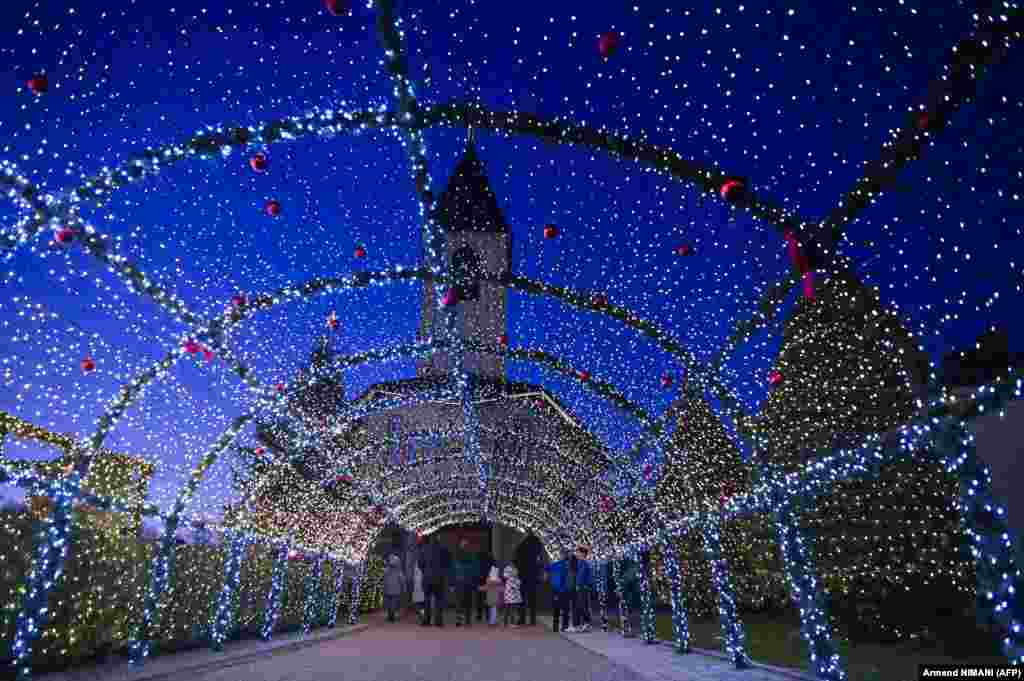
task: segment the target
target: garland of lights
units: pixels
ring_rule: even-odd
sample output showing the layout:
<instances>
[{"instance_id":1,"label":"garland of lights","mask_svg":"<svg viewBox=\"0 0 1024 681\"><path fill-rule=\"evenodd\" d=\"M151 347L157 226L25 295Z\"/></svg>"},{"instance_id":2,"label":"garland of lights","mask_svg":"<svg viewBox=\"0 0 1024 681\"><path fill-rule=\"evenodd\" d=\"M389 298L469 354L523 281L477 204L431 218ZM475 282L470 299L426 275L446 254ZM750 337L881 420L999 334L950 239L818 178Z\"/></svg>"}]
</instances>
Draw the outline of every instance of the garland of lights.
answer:
<instances>
[{"instance_id":1,"label":"garland of lights","mask_svg":"<svg viewBox=\"0 0 1024 681\"><path fill-rule=\"evenodd\" d=\"M319 555L315 560L314 567L307 576L304 589L305 597L305 602L303 624L303 634L308 636L316 624L322 597L320 585L323 571L324 557Z\"/></svg>"},{"instance_id":2,"label":"garland of lights","mask_svg":"<svg viewBox=\"0 0 1024 681\"><path fill-rule=\"evenodd\" d=\"M721 551L721 522L708 521L703 530L703 535L705 552L711 565L714 584L719 597L719 611L724 650L738 670L751 666L745 646L743 625L739 617L736 601L727 563Z\"/></svg>"},{"instance_id":3,"label":"garland of lights","mask_svg":"<svg viewBox=\"0 0 1024 681\"><path fill-rule=\"evenodd\" d=\"M367 561L362 561L357 567L352 579L350 602L349 624L354 627L358 622L361 592L362 583L366 575L367 567Z\"/></svg>"},{"instance_id":4,"label":"garland of lights","mask_svg":"<svg viewBox=\"0 0 1024 681\"><path fill-rule=\"evenodd\" d=\"M819 587L816 568L809 546L814 540L798 525L796 509L784 507L776 515L775 520L779 546L791 592L798 603L801 617L801 633L810 650L810 660L817 678L823 681L846 681L846 673L834 642L823 591Z\"/></svg>"},{"instance_id":5,"label":"garland of lights","mask_svg":"<svg viewBox=\"0 0 1024 681\"><path fill-rule=\"evenodd\" d=\"M596 570L597 576L596 583L601 624L601 631L608 632L608 618L607 597L609 573L609 562L602 562L597 565Z\"/></svg>"},{"instance_id":6,"label":"garland of lights","mask_svg":"<svg viewBox=\"0 0 1024 681\"><path fill-rule=\"evenodd\" d=\"M281 542L278 547L274 563L271 581L271 587L266 600L264 624L260 635L264 641L270 641L277 624L281 609L284 586L288 568L289 542Z\"/></svg>"},{"instance_id":7,"label":"garland of lights","mask_svg":"<svg viewBox=\"0 0 1024 681\"><path fill-rule=\"evenodd\" d=\"M342 599L342 593L344 585L344 564L338 561L333 562L334 578L334 587L330 595L328 605L327 628L333 628L336 626L338 614Z\"/></svg>"},{"instance_id":8,"label":"garland of lights","mask_svg":"<svg viewBox=\"0 0 1024 681\"><path fill-rule=\"evenodd\" d=\"M52 511L38 532L35 541L35 553L31 569L26 577L26 587L16 622L16 633L11 647L12 661L19 681L31 678L31 668L28 663L32 650L33 643L41 634L49 618L49 594L62 575L68 552L68 537L72 520L72 504L80 486L80 475L73 471L66 479L52 482L44 489L52 504Z\"/></svg>"},{"instance_id":9,"label":"garland of lights","mask_svg":"<svg viewBox=\"0 0 1024 681\"><path fill-rule=\"evenodd\" d=\"M134 665L143 665L151 652L151 633L159 624L163 609L160 606L161 598L167 590L171 577L176 547L175 536L179 522L179 515L173 514L165 518L165 526L151 570L151 576L144 601L142 619L133 630L129 645L129 660Z\"/></svg>"},{"instance_id":10,"label":"garland of lights","mask_svg":"<svg viewBox=\"0 0 1024 681\"><path fill-rule=\"evenodd\" d=\"M629 616L629 605L626 599L625 588L622 577L622 560L612 560L612 572L616 587L618 606L619 625L622 636L627 638L631 636L631 624Z\"/></svg>"},{"instance_id":11,"label":"garland of lights","mask_svg":"<svg viewBox=\"0 0 1024 681\"><path fill-rule=\"evenodd\" d=\"M641 637L645 644L653 644L657 642L656 636L654 602L650 580L650 564L646 553L634 558L637 564L641 599Z\"/></svg>"},{"instance_id":12,"label":"garland of lights","mask_svg":"<svg viewBox=\"0 0 1024 681\"><path fill-rule=\"evenodd\" d=\"M226 529L225 538L230 544L229 552L224 564L224 582L219 594L214 615L211 624L211 646L214 651L222 651L224 643L231 631L234 608L234 597L238 592L242 562L245 552L249 545L249 539L242 533Z\"/></svg>"},{"instance_id":13,"label":"garland of lights","mask_svg":"<svg viewBox=\"0 0 1024 681\"><path fill-rule=\"evenodd\" d=\"M678 550L674 540L670 540L662 544L662 557L670 581L673 633L676 652L685 654L690 652L690 640L688 617L682 581L682 572L680 568Z\"/></svg>"}]
</instances>

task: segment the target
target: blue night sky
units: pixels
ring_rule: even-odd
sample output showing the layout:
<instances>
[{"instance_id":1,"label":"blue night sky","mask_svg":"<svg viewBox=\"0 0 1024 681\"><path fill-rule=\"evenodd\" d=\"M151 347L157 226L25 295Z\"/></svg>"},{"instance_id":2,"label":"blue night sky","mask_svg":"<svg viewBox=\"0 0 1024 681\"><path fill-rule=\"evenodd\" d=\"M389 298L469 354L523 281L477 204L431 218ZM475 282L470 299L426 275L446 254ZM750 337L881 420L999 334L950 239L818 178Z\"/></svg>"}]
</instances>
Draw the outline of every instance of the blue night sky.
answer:
<instances>
[{"instance_id":1,"label":"blue night sky","mask_svg":"<svg viewBox=\"0 0 1024 681\"><path fill-rule=\"evenodd\" d=\"M952 56L951 47L975 28L974 5L901 1L880 9L836 3L707 3L633 2L409 2L399 7L410 46L410 70L422 103L469 102L609 129L671 148L689 160L749 178L755 192L814 222L828 214L926 94ZM53 194L148 147L183 141L207 126L253 124L312 111L395 107L391 81L383 72L372 10L363 1L346 17L330 17L316 0L61 3L9 0L0 7L0 157ZM80 213L124 255L203 316L221 315L236 292L262 293L312 278L419 264L421 223L407 153L394 130L371 130L268 146L269 171L257 175L247 162L255 147L208 160L188 159L114 193L101 207L83 203ZM646 166L599 152L484 130L478 145L514 237L514 272L576 289L598 292L656 322L706 361L722 344L738 319L749 318L760 291L784 277L790 266L785 244L775 229ZM1022 96L1011 55L980 79L976 99L957 113L920 160L901 172L899 184L853 222L841 250L915 332L936 361L947 351L966 347L992 323L1006 327L1017 350L1023 325L1014 308L1021 291ZM49 229L0 263L0 407L41 425L86 436L121 384L180 344L189 330L153 303L139 297L81 249L53 247ZM233 348L267 386L293 379L332 310L342 322L333 346L344 354L409 342L416 336L421 285L403 283L318 297L258 315L231 335ZM209 362L185 358L128 412L106 443L161 464L153 495L163 502L222 429L250 405L249 395L219 359ZM680 371L673 359L640 334L597 314L573 310L555 300L512 292L509 321L511 345L547 350L607 381L654 415L665 409L674 395L658 385L662 373ZM613 448L629 446L641 430L639 424L571 379L523 362L509 364L510 377L546 385ZM763 399L781 328L775 325L741 346L724 371L727 382L750 411ZM466 128L434 128L425 134L435 194L441 191L465 144ZM350 397L376 382L414 375L412 360L362 366L345 374ZM228 494L226 460L205 483L198 510L216 510ZM621 50L606 62L597 54L597 37L606 30L621 33ZM9 233L22 214L15 203L0 196L0 228ZM50 91L35 97L24 84L37 72L47 72ZM15 443L7 453L37 457L53 454ZM96 372L84 376L78 365L87 354L97 362ZM262 210L272 197L284 206L277 219ZM560 226L559 239L542 238L548 221ZM687 259L672 253L682 243L695 249ZM364 261L352 256L360 243L368 252Z\"/></svg>"}]
</instances>

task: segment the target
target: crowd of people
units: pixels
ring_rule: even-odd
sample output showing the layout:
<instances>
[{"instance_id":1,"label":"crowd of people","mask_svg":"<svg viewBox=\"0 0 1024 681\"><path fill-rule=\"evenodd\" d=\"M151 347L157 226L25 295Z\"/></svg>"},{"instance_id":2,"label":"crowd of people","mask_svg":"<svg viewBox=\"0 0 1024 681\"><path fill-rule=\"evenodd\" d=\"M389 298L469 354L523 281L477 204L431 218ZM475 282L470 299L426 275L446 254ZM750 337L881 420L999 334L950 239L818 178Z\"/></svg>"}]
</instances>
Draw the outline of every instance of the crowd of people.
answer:
<instances>
[{"instance_id":1,"label":"crowd of people","mask_svg":"<svg viewBox=\"0 0 1024 681\"><path fill-rule=\"evenodd\" d=\"M433 535L420 546L410 585L397 555L390 556L385 572L383 587L388 621L398 621L404 595L411 589L412 600L421 625L443 627L445 614L450 603L456 611L455 626L471 626L474 612L478 623L486 617L488 625L498 626L499 612L505 627L536 626L538 591L543 580L551 583L554 632L579 633L589 631L591 622L590 608L595 582L586 546L577 547L575 553L563 548L560 559L549 564L544 559L544 550L538 538L531 531L517 547L513 561L499 566L487 552L471 552L467 540L462 540L454 554Z\"/></svg>"}]
</instances>

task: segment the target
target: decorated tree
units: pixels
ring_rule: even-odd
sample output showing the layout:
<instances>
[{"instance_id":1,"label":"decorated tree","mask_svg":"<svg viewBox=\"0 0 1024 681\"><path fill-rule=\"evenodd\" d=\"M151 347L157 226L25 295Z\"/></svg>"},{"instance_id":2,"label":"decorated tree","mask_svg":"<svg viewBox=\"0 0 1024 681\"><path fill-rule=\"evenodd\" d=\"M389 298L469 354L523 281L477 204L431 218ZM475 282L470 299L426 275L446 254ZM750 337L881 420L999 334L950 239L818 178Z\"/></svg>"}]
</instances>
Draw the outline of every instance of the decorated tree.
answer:
<instances>
[{"instance_id":1,"label":"decorated tree","mask_svg":"<svg viewBox=\"0 0 1024 681\"><path fill-rule=\"evenodd\" d=\"M748 488L752 477L751 469L707 400L700 395L688 395L681 407L676 430L666 456L668 464L656 488L657 502L663 513L670 517L679 517L702 511L715 511L728 498ZM762 516L751 516L728 522L722 535L722 548L732 571L739 607L745 610L763 610L779 604L783 586L783 577L770 521ZM697 617L708 617L716 613L716 596L700 533L691 531L683 534L675 544L679 557L690 614ZM660 601L669 602L669 585L660 551L655 555L654 584Z\"/></svg>"},{"instance_id":2,"label":"decorated tree","mask_svg":"<svg viewBox=\"0 0 1024 681\"><path fill-rule=\"evenodd\" d=\"M883 432L908 419L914 412L917 387L923 382L927 366L913 338L893 312L884 308L876 294L850 274L829 277L818 284L815 298L801 298L786 325L782 347L770 380L774 388L752 426L760 441L759 461L767 470L788 471L836 448L858 446L868 434ZM954 504L957 483L936 464L918 460L886 466L877 480L841 483L807 509L801 520L813 537L818 568L833 601L833 609L852 630L868 630L902 637L931 623L937 614L927 603L969 604L973 587L973 571L969 556L963 551L960 518Z\"/></svg>"}]
</instances>

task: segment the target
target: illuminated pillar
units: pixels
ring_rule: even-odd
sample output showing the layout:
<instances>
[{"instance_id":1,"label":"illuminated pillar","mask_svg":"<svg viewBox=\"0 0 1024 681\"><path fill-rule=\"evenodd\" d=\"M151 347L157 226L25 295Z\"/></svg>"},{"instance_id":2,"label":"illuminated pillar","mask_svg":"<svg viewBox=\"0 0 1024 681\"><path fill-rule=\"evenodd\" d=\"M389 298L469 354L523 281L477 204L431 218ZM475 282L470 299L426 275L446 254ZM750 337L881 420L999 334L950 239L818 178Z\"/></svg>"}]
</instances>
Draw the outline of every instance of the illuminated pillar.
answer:
<instances>
[{"instance_id":1,"label":"illuminated pillar","mask_svg":"<svg viewBox=\"0 0 1024 681\"><path fill-rule=\"evenodd\" d=\"M219 595L211 626L211 648L216 651L223 650L223 644L230 632L231 625L234 612L234 596L237 591L239 584L241 566L248 543L247 539L243 533L226 530L225 537L230 543L228 554L225 558L223 585Z\"/></svg>"},{"instance_id":2,"label":"illuminated pillar","mask_svg":"<svg viewBox=\"0 0 1024 681\"><path fill-rule=\"evenodd\" d=\"M268 593L265 614L265 619L262 631L262 640L267 641L271 640L279 617L282 601L284 583L287 575L288 565L289 546L288 542L280 542L272 573L271 587Z\"/></svg>"},{"instance_id":3,"label":"illuminated pillar","mask_svg":"<svg viewBox=\"0 0 1024 681\"><path fill-rule=\"evenodd\" d=\"M670 580L673 628L673 632L676 651L683 654L690 652L688 617L682 581L682 572L679 564L678 547L674 537L669 537L663 544L662 550L667 573Z\"/></svg>"},{"instance_id":4,"label":"illuminated pillar","mask_svg":"<svg viewBox=\"0 0 1024 681\"><path fill-rule=\"evenodd\" d=\"M735 595L727 563L721 549L720 520L707 523L703 530L704 546L706 555L711 565L713 579L719 598L719 610L724 650L738 669L748 668L751 662L745 650L744 631L739 617Z\"/></svg>"}]
</instances>

